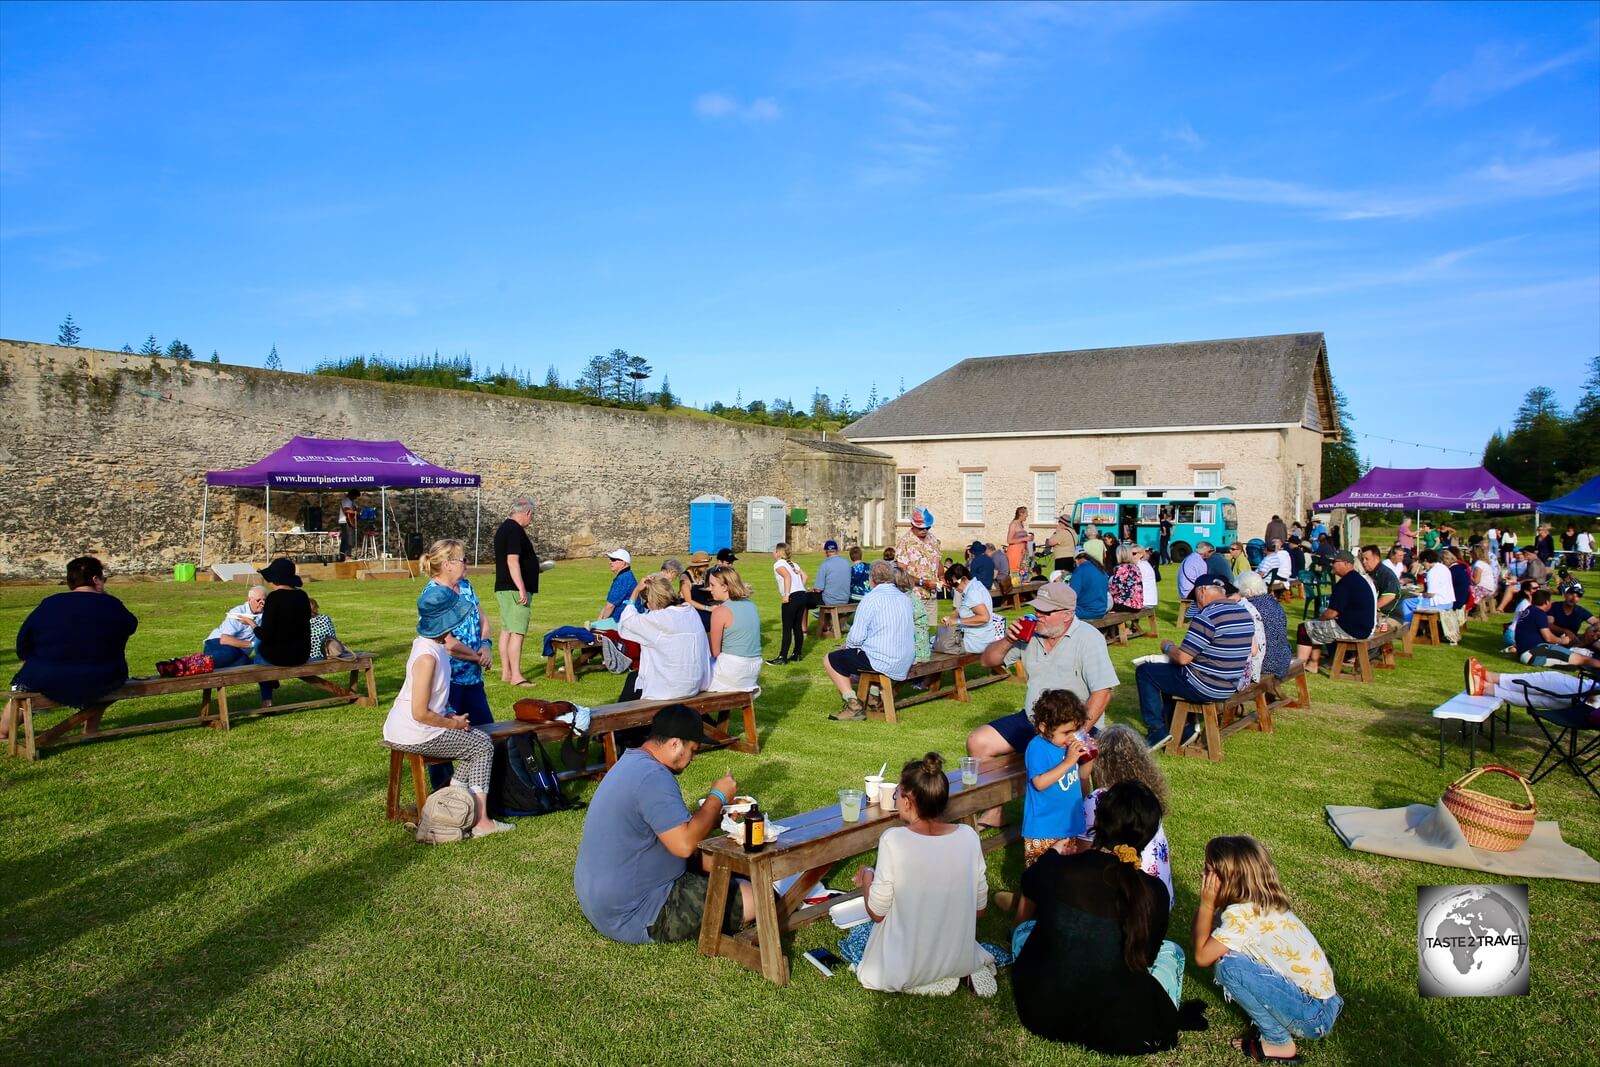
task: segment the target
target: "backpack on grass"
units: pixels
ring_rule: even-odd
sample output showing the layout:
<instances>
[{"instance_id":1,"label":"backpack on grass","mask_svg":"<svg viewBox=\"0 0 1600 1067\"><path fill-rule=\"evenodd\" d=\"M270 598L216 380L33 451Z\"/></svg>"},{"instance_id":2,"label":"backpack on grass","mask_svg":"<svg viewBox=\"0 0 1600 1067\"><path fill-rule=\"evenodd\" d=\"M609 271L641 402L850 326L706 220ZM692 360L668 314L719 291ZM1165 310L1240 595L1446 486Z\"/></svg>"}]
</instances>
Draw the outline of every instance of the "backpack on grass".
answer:
<instances>
[{"instance_id":1,"label":"backpack on grass","mask_svg":"<svg viewBox=\"0 0 1600 1067\"><path fill-rule=\"evenodd\" d=\"M514 734L506 739L504 744L496 746L490 784L489 805L493 814L513 817L537 816L580 806L565 795L554 765L542 743L532 734Z\"/></svg>"},{"instance_id":2,"label":"backpack on grass","mask_svg":"<svg viewBox=\"0 0 1600 1067\"><path fill-rule=\"evenodd\" d=\"M461 841L471 837L471 828L476 822L475 803L469 791L463 786L450 784L432 793L425 802L420 814L416 830L416 841L423 843L445 843Z\"/></svg>"}]
</instances>

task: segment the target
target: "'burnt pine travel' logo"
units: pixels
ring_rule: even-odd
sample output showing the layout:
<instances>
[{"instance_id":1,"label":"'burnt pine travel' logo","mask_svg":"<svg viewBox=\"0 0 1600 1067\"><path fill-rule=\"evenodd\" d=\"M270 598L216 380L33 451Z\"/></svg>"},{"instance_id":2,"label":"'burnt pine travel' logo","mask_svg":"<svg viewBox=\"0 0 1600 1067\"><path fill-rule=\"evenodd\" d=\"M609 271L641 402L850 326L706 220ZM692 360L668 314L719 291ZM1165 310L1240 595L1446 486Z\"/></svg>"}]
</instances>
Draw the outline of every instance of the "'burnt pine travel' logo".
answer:
<instances>
[{"instance_id":1,"label":"'burnt pine travel' logo","mask_svg":"<svg viewBox=\"0 0 1600 1067\"><path fill-rule=\"evenodd\" d=\"M1530 988L1528 889L1525 885L1418 886L1418 992L1424 997L1526 995Z\"/></svg>"}]
</instances>

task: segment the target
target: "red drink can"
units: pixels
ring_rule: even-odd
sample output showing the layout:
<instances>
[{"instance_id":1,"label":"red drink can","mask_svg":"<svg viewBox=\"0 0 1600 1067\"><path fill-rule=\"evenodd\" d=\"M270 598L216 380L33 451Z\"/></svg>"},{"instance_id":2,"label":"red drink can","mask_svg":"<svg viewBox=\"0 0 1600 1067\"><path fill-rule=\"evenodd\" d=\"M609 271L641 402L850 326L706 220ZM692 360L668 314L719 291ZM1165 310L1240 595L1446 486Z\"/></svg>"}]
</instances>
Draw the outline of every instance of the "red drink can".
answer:
<instances>
[{"instance_id":1,"label":"red drink can","mask_svg":"<svg viewBox=\"0 0 1600 1067\"><path fill-rule=\"evenodd\" d=\"M1017 640L1024 642L1030 641L1035 633L1038 618L1033 612L1023 614L1018 621L1018 629Z\"/></svg>"}]
</instances>

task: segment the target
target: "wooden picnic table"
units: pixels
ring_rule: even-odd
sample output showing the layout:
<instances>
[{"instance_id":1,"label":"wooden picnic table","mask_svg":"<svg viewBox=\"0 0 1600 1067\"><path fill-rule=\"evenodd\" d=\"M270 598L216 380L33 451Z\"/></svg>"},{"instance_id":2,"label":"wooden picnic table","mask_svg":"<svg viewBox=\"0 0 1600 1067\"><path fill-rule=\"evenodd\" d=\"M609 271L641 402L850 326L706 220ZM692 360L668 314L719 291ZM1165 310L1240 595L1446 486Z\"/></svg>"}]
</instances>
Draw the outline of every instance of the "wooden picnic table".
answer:
<instances>
[{"instance_id":1,"label":"wooden picnic table","mask_svg":"<svg viewBox=\"0 0 1600 1067\"><path fill-rule=\"evenodd\" d=\"M814 905L804 906L805 879L798 879L781 898L773 891L775 881L822 867L830 868L875 848L883 832L902 824L894 810L865 804L860 822L844 823L837 804L790 817L771 816L773 822L788 828L760 853L746 853L740 842L725 835L705 840L699 846L711 865L699 944L702 955L727 957L781 986L789 982L789 966L782 947L782 935L828 916L830 908L862 894L857 890ZM943 820L975 822L980 813L1023 794L1026 772L1021 754L980 760L977 784L964 787L958 771L949 774L950 796ZM755 925L734 935L723 932L723 918L734 875L750 880L755 904ZM985 852L1002 846L1015 835L999 831L984 838Z\"/></svg>"},{"instance_id":2,"label":"wooden picnic table","mask_svg":"<svg viewBox=\"0 0 1600 1067\"><path fill-rule=\"evenodd\" d=\"M1033 595L1047 583L1041 581L1033 580L1019 583L1013 583L1008 591L991 590L995 606L1012 610L1020 610L1031 600Z\"/></svg>"}]
</instances>

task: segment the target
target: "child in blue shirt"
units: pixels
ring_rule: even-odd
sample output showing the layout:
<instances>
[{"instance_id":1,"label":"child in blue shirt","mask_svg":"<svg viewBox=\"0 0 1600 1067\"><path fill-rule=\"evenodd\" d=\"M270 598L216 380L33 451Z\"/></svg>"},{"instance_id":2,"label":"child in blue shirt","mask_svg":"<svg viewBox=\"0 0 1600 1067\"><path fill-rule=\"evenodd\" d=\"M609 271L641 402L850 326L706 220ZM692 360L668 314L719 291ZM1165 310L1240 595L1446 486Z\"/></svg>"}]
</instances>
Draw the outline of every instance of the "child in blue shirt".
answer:
<instances>
[{"instance_id":1,"label":"child in blue shirt","mask_svg":"<svg viewBox=\"0 0 1600 1067\"><path fill-rule=\"evenodd\" d=\"M1031 866L1045 851L1085 833L1085 819L1079 759L1087 748L1076 735L1085 727L1086 711L1083 702L1072 692L1058 689L1041 692L1033 706L1033 720L1038 733L1025 750L1025 765L1029 781L1024 803L1023 830L1026 866Z\"/></svg>"},{"instance_id":2,"label":"child in blue shirt","mask_svg":"<svg viewBox=\"0 0 1600 1067\"><path fill-rule=\"evenodd\" d=\"M861 548L857 546L852 546L849 551L849 557L851 561L851 573L850 600L854 602L858 601L865 595L869 588L869 580L870 566L863 561L863 554Z\"/></svg>"}]
</instances>

